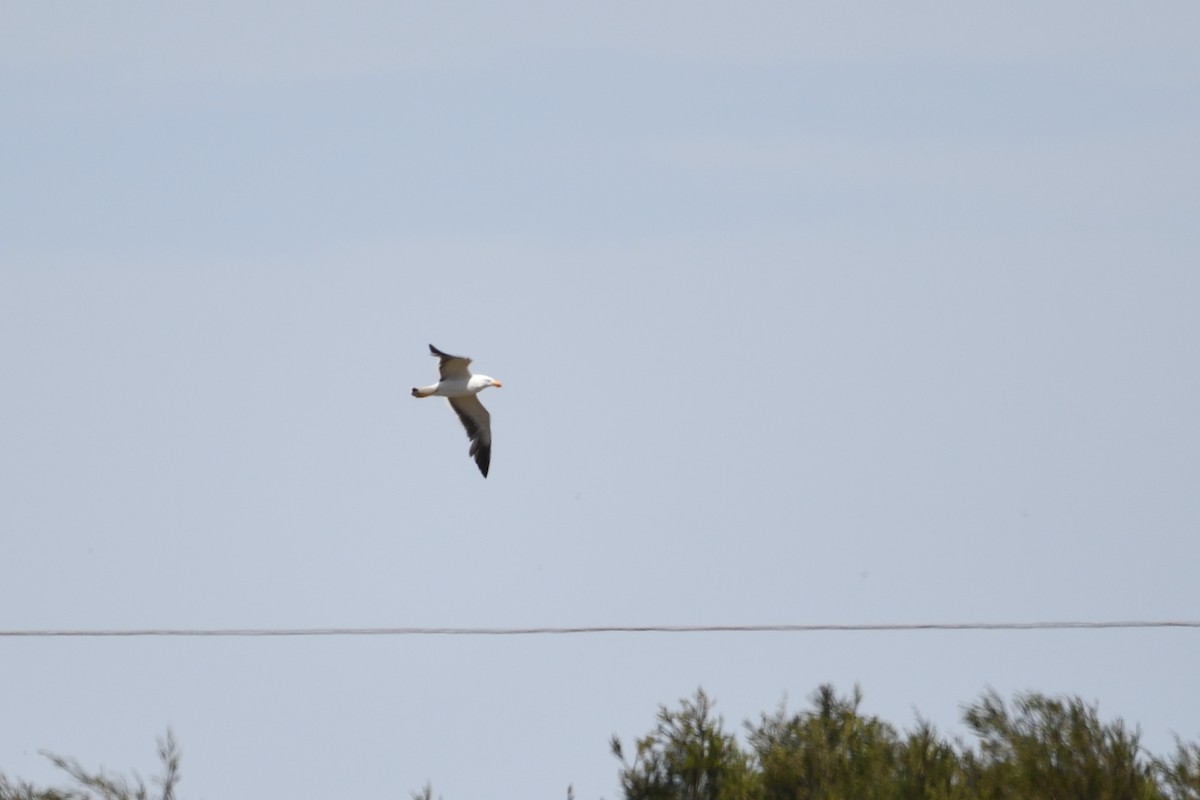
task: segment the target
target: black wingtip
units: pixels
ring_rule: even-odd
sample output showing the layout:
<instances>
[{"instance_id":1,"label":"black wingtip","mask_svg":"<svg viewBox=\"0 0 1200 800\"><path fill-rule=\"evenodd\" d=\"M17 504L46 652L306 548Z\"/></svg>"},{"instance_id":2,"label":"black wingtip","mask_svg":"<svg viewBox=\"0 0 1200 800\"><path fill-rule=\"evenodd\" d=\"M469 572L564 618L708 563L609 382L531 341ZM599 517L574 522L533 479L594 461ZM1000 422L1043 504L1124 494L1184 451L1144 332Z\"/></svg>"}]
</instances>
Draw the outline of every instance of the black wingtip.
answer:
<instances>
[{"instance_id":1,"label":"black wingtip","mask_svg":"<svg viewBox=\"0 0 1200 800\"><path fill-rule=\"evenodd\" d=\"M471 453L481 473L486 480L490 467L490 444L480 448L478 440L472 443Z\"/></svg>"}]
</instances>

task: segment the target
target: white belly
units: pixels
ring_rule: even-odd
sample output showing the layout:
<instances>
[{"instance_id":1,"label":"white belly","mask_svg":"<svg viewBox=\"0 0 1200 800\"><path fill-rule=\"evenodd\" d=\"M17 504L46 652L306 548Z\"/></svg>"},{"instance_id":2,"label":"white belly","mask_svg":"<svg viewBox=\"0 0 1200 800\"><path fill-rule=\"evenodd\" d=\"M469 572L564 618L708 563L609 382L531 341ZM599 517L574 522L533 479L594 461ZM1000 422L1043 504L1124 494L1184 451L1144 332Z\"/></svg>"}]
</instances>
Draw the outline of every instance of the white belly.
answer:
<instances>
[{"instance_id":1,"label":"white belly","mask_svg":"<svg viewBox=\"0 0 1200 800\"><path fill-rule=\"evenodd\" d=\"M472 385L471 379L453 379L439 382L434 393L436 396L451 397L462 397L477 394L484 386Z\"/></svg>"}]
</instances>

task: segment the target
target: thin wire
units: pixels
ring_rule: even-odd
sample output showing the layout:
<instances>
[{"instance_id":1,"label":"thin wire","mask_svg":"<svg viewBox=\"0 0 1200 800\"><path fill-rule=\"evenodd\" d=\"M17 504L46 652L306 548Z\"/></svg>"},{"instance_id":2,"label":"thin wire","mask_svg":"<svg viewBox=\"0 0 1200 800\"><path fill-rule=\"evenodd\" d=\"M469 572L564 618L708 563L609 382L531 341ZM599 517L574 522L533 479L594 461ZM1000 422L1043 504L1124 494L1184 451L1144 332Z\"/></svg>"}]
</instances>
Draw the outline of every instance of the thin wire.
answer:
<instances>
[{"instance_id":1,"label":"thin wire","mask_svg":"<svg viewBox=\"0 0 1200 800\"><path fill-rule=\"evenodd\" d=\"M715 625L576 626L570 627L373 627L363 628L341 627L311 628L234 628L48 629L0 630L0 637L302 637L329 636L507 636L625 633L778 633L904 631L992 631L1093 629L1200 628L1200 620L1133 620L1129 621L1084 621L941 623L817 624Z\"/></svg>"}]
</instances>

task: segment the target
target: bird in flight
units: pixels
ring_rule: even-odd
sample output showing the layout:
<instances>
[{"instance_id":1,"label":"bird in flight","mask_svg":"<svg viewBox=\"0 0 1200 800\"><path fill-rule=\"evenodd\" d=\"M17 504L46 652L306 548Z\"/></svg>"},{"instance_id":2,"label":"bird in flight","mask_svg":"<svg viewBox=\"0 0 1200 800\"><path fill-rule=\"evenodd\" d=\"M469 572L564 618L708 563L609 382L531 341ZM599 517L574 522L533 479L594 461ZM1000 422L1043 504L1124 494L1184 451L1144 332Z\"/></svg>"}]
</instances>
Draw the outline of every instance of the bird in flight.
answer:
<instances>
[{"instance_id":1,"label":"bird in flight","mask_svg":"<svg viewBox=\"0 0 1200 800\"><path fill-rule=\"evenodd\" d=\"M412 388L412 396L419 398L434 396L446 397L465 428L471 443L469 455L473 457L485 479L489 471L491 448L491 435L490 414L476 396L485 388L503 386L499 381L485 375L473 374L468 370L472 359L448 354L429 344L430 353L439 358L439 381L433 385Z\"/></svg>"}]
</instances>

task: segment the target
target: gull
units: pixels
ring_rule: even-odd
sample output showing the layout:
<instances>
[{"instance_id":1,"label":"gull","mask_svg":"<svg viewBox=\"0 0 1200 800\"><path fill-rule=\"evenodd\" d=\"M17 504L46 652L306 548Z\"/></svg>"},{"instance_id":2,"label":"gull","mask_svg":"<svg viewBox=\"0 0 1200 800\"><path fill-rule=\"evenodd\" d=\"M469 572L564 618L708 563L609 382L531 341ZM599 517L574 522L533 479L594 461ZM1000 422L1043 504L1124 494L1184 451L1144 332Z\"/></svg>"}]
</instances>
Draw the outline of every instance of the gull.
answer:
<instances>
[{"instance_id":1,"label":"gull","mask_svg":"<svg viewBox=\"0 0 1200 800\"><path fill-rule=\"evenodd\" d=\"M469 455L473 457L483 476L487 478L490 462L491 440L490 414L476 396L485 388L503 386L499 381L485 375L474 374L469 371L470 358L446 354L430 343L429 348L431 354L439 358L439 381L434 385L412 388L412 396L419 398L434 396L445 397L465 428L471 443Z\"/></svg>"}]
</instances>

